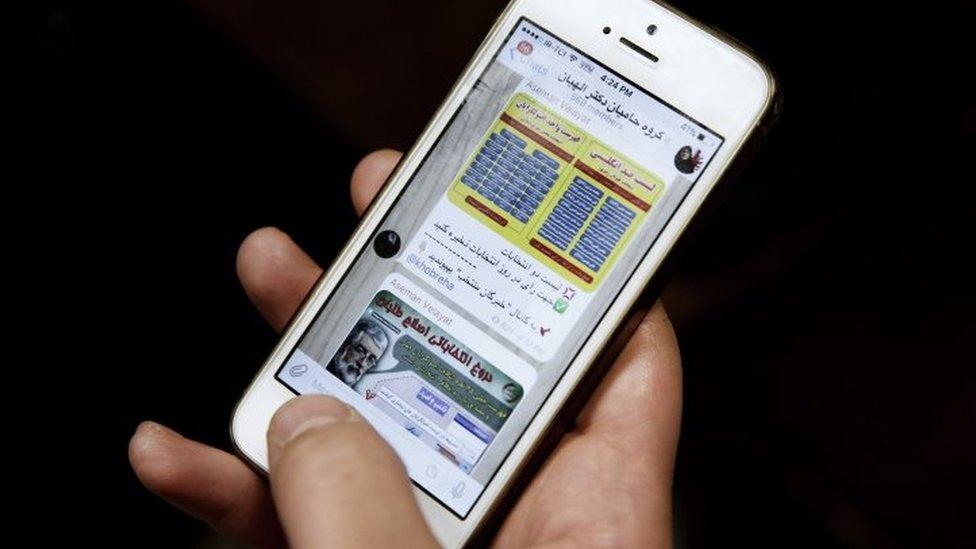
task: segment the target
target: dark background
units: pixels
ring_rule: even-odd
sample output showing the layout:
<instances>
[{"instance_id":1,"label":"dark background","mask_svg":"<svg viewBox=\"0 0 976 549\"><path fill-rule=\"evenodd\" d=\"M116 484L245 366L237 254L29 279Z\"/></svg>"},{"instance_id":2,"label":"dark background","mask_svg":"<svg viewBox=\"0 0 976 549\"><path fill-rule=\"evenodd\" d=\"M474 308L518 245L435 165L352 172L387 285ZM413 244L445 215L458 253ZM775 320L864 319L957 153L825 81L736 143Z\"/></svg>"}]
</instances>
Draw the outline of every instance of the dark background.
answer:
<instances>
[{"instance_id":1,"label":"dark background","mask_svg":"<svg viewBox=\"0 0 976 549\"><path fill-rule=\"evenodd\" d=\"M377 147L408 147L487 31L503 2L253 0L36 1L3 7L13 41L4 68L5 172L9 299L28 302L18 318L18 340L35 358L11 361L10 388L30 388L11 413L16 465L7 474L28 488L15 503L40 523L34 535L140 546L220 545L205 527L170 509L142 489L127 466L126 441L140 419L155 419L197 439L227 448L231 408L276 340L239 289L233 269L236 247L249 231L268 224L284 228L319 261L327 264L355 226L346 185L358 157ZM973 169L972 4L934 1L900 9L894 3L829 0L812 4L767 1L682 0L676 6L746 42L774 67L786 99L782 118L765 147L686 255L665 296L683 347L686 397L676 480L677 542L689 548L731 545L845 547L974 546L976 435L976 324L973 320L976 218Z\"/></svg>"}]
</instances>

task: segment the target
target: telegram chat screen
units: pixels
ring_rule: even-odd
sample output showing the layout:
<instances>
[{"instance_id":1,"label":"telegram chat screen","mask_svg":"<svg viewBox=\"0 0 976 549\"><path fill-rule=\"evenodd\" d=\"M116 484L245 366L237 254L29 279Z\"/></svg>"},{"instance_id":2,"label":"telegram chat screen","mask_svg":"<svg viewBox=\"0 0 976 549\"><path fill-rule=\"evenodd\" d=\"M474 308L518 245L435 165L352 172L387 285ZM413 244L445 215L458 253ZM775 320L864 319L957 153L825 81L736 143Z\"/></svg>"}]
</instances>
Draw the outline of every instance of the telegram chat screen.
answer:
<instances>
[{"instance_id":1,"label":"telegram chat screen","mask_svg":"<svg viewBox=\"0 0 976 549\"><path fill-rule=\"evenodd\" d=\"M528 20L520 20L382 222L379 234L399 236L393 249L370 246L364 249L277 374L277 379L298 394L325 393L343 399L362 413L399 454L414 482L460 517L465 517L588 336L723 142L721 137Z\"/></svg>"}]
</instances>

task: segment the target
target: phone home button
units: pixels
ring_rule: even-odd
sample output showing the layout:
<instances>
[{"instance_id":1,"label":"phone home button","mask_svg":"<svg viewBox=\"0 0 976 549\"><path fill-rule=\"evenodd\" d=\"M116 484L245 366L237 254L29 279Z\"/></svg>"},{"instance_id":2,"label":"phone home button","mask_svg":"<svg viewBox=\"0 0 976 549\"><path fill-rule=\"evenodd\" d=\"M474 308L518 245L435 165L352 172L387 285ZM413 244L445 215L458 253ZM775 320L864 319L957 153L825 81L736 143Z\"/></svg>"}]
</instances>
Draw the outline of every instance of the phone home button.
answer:
<instances>
[{"instance_id":1,"label":"phone home button","mask_svg":"<svg viewBox=\"0 0 976 549\"><path fill-rule=\"evenodd\" d=\"M379 232L374 242L374 250L376 254L383 258L391 258L397 255L400 249L401 244L401 240L398 234L390 230Z\"/></svg>"}]
</instances>

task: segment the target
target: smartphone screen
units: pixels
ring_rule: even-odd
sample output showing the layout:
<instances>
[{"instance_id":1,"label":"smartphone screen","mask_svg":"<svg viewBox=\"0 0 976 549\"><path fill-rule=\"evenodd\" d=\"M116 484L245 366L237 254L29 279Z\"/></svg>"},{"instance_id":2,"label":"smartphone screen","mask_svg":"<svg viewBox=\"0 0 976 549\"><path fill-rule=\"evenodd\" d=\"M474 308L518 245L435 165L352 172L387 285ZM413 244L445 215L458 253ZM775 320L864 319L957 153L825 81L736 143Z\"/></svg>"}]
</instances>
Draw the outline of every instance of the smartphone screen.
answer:
<instances>
[{"instance_id":1,"label":"smartphone screen","mask_svg":"<svg viewBox=\"0 0 976 549\"><path fill-rule=\"evenodd\" d=\"M522 18L514 28L386 216L373 240L396 234L401 245L365 247L275 377L296 394L328 393L353 404L397 451L413 481L458 516L464 518L675 211L723 143L723 138L531 21Z\"/></svg>"}]
</instances>

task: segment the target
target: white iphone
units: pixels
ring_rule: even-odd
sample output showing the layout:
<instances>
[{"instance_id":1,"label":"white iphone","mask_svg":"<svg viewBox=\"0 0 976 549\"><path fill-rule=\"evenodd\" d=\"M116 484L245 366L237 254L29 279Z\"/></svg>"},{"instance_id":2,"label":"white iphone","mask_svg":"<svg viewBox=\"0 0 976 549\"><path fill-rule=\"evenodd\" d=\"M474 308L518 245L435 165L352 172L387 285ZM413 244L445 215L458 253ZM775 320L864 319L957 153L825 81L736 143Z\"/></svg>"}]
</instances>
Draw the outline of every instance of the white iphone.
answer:
<instances>
[{"instance_id":1,"label":"white iphone","mask_svg":"<svg viewBox=\"0 0 976 549\"><path fill-rule=\"evenodd\" d=\"M510 502L592 390L660 286L666 260L724 174L769 123L777 95L770 71L738 44L662 4L647 0L516 0L507 7L414 147L408 152L370 208L352 238L312 292L240 402L232 420L232 438L240 453L256 467L267 470L266 432L274 411L297 394L328 393L355 407L399 454L414 484L416 499L435 534L446 547L467 544Z\"/></svg>"}]
</instances>

